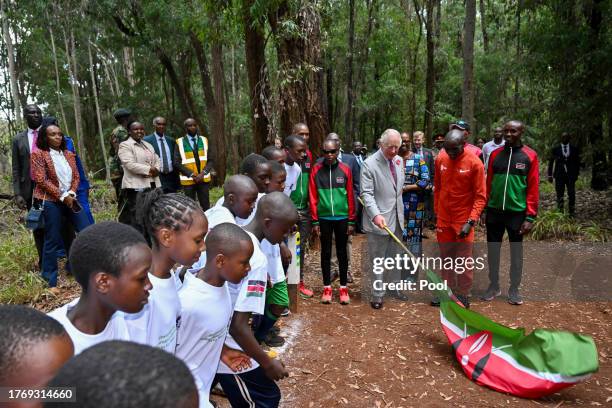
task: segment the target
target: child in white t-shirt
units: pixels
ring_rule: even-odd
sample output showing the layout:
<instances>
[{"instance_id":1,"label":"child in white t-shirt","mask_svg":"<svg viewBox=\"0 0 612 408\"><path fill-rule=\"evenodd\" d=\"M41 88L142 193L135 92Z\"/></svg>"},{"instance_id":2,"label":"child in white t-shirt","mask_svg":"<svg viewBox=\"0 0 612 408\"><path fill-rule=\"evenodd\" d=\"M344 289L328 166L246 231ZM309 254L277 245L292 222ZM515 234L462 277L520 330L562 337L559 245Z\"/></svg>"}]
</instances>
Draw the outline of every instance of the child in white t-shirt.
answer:
<instances>
[{"instance_id":1,"label":"child in white t-shirt","mask_svg":"<svg viewBox=\"0 0 612 408\"><path fill-rule=\"evenodd\" d=\"M288 376L288 372L280 361L269 357L256 340L249 324L252 314L264 314L266 285L268 266L267 260L260 248L260 243L265 239L273 245L281 242L296 222L298 216L294 206L290 199L282 193L274 192L261 197L254 220L246 226L245 230L250 234L254 244L254 253L250 260L251 270L239 287L238 291L230 289L230 294L235 301L233 315L226 344L233 348L240 348L253 359L251 369L236 374L231 372L224 364L220 364L216 378L220 383L232 406L257 406L276 407L280 401L280 390L274 382Z\"/></svg>"},{"instance_id":2,"label":"child in white t-shirt","mask_svg":"<svg viewBox=\"0 0 612 408\"><path fill-rule=\"evenodd\" d=\"M217 224L228 222L235 224L238 217L248 218L254 210L255 203L258 196L257 186L249 177L242 175L233 175L227 179L223 186L224 190L224 201L220 204L218 203L205 212L208 222L209 230L213 230ZM199 260L190 267L188 271L195 274L206 265L206 251L200 253Z\"/></svg>"},{"instance_id":3,"label":"child in white t-shirt","mask_svg":"<svg viewBox=\"0 0 612 408\"><path fill-rule=\"evenodd\" d=\"M194 200L182 194L164 194L160 188L141 195L137 213L137 217L142 225L147 239L152 244L153 261L148 275L153 287L150 293L149 302L139 314L125 314L130 340L160 348L171 353L175 352L178 325L180 321L180 304L177 285L178 280L171 268L176 264L189 266L196 262L205 247L204 239L208 230L208 222L202 210Z\"/></svg>"},{"instance_id":4,"label":"child in white t-shirt","mask_svg":"<svg viewBox=\"0 0 612 408\"><path fill-rule=\"evenodd\" d=\"M252 365L247 355L224 345L233 311L232 299L226 281L236 284L240 283L250 270L249 261L255 247L248 234L235 224L229 223L220 223L207 235L206 242L207 264L195 275L187 274L179 295L182 307L182 316L176 353L178 357L184 360L194 375L199 392L201 407L210 407L209 394L221 357L226 366L230 366L233 372L248 368Z\"/></svg>"},{"instance_id":5,"label":"child in white t-shirt","mask_svg":"<svg viewBox=\"0 0 612 408\"><path fill-rule=\"evenodd\" d=\"M130 340L129 334L123 313L139 313L147 303L151 286L148 276L152 261L151 251L142 235L135 228L115 222L103 222L89 227L80 232L71 247L70 260L73 275L81 287L81 297L49 313L49 315L62 324L73 342L75 355L87 348L104 341L113 340Z\"/></svg>"}]
</instances>

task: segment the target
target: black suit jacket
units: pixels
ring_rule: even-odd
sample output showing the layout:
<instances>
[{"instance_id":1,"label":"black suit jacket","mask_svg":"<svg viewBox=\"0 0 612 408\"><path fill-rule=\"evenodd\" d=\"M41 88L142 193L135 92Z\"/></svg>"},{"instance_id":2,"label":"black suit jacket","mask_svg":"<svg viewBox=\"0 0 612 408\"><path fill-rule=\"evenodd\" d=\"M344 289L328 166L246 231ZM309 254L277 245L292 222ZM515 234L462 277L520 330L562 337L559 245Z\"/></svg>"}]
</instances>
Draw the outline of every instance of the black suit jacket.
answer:
<instances>
[{"instance_id":1,"label":"black suit jacket","mask_svg":"<svg viewBox=\"0 0 612 408\"><path fill-rule=\"evenodd\" d=\"M576 180L578 177L581 164L580 159L580 148L570 143L570 153L567 159L562 155L562 146L559 144L553 148L549 162L548 169L548 177L552 176L555 178L562 178L567 176L572 180Z\"/></svg>"},{"instance_id":2,"label":"black suit jacket","mask_svg":"<svg viewBox=\"0 0 612 408\"><path fill-rule=\"evenodd\" d=\"M175 139L164 134L165 141L170 151L170 155L167 159L169 163L172 163L173 171L169 174L160 174L160 180L162 184L162 187L166 187L167 183L171 185L169 187L176 189L179 185L179 171L174 164L174 153L176 145ZM146 136L143 140L149 143L153 146L155 152L160 158L160 162L162 156L159 147L158 142L156 138L156 134L154 133Z\"/></svg>"},{"instance_id":3,"label":"black suit jacket","mask_svg":"<svg viewBox=\"0 0 612 408\"><path fill-rule=\"evenodd\" d=\"M14 194L22 196L28 203L32 200L33 184L30 173L30 148L28 140L27 130L17 134L12 141L12 181Z\"/></svg>"}]
</instances>

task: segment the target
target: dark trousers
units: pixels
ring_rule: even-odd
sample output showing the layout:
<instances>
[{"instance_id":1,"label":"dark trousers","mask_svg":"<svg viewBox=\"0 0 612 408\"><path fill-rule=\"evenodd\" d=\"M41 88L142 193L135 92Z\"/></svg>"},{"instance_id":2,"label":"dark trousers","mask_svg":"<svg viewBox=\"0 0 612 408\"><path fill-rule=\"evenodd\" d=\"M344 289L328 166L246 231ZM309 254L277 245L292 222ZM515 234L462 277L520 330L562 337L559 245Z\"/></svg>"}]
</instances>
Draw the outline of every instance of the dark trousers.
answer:
<instances>
[{"instance_id":1,"label":"dark trousers","mask_svg":"<svg viewBox=\"0 0 612 408\"><path fill-rule=\"evenodd\" d=\"M178 174L174 172L165 174L160 172L159 176L163 192L166 194L171 193L176 193L180 189L180 185L179 178Z\"/></svg>"},{"instance_id":2,"label":"dark trousers","mask_svg":"<svg viewBox=\"0 0 612 408\"><path fill-rule=\"evenodd\" d=\"M511 257L510 274L510 283L511 289L518 289L521 283L523 262L523 235L519 234L520 228L525 219L525 213L521 212L498 211L487 208L486 217L487 241L489 275L490 285L499 289L499 270L501 246L503 238L505 232L507 232L510 243L510 253Z\"/></svg>"},{"instance_id":3,"label":"dark trousers","mask_svg":"<svg viewBox=\"0 0 612 408\"><path fill-rule=\"evenodd\" d=\"M121 194L124 204L123 209L119 215L118 221L125 224L130 225L135 228L141 232L143 232L143 227L138 223L136 219L137 203L139 197L141 193L151 190L150 188L141 190L129 189L122 189Z\"/></svg>"},{"instance_id":4,"label":"dark trousers","mask_svg":"<svg viewBox=\"0 0 612 408\"><path fill-rule=\"evenodd\" d=\"M567 187L568 200L569 208L569 214L572 215L575 213L575 186L576 180L565 176L555 178L555 187L557 198L557 204L558 208L562 213L564 210L564 202L565 188Z\"/></svg>"},{"instance_id":5,"label":"dark trousers","mask_svg":"<svg viewBox=\"0 0 612 408\"><path fill-rule=\"evenodd\" d=\"M338 261L338 265L340 281L341 286L347 286L348 263L347 246L348 237L347 233L348 225L348 220L330 220L320 219L321 262L321 267L323 275L323 281L325 286L331 285L331 270L332 240L335 238L336 249Z\"/></svg>"},{"instance_id":6,"label":"dark trousers","mask_svg":"<svg viewBox=\"0 0 612 408\"><path fill-rule=\"evenodd\" d=\"M263 368L257 367L256 369L240 374L216 374L213 386L218 382L227 396L232 408L248 408L252 407L263 408L274 408L278 407L281 397L281 393L276 383L265 375Z\"/></svg>"},{"instance_id":7,"label":"dark trousers","mask_svg":"<svg viewBox=\"0 0 612 408\"><path fill-rule=\"evenodd\" d=\"M304 274L305 258L308 251L311 229L312 226L310 212L308 208L304 210L298 210L299 217L298 226L298 230L300 234L300 281L304 281Z\"/></svg>"},{"instance_id":8,"label":"dark trousers","mask_svg":"<svg viewBox=\"0 0 612 408\"><path fill-rule=\"evenodd\" d=\"M186 195L196 201L196 195L199 203L203 211L207 211L210 207L209 196L209 183L196 183L198 184L184 186L182 187L185 194Z\"/></svg>"},{"instance_id":9,"label":"dark trousers","mask_svg":"<svg viewBox=\"0 0 612 408\"><path fill-rule=\"evenodd\" d=\"M58 202L45 201L43 214L45 223L42 268L42 276L48 282L50 287L54 287L57 285L58 265L57 260L59 251L64 248L64 241L62 235L67 226L65 220L66 218L78 233L91 224L85 212L82 210L76 213L62 203Z\"/></svg>"}]
</instances>

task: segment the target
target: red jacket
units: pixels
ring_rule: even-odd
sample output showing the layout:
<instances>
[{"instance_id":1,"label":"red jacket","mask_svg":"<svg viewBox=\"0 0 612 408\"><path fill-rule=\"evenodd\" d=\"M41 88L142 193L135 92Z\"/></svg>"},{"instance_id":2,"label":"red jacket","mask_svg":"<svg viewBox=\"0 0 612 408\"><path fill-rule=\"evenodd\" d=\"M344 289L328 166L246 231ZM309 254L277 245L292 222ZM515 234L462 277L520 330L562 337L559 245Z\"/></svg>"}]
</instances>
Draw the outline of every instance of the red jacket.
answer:
<instances>
[{"instance_id":1,"label":"red jacket","mask_svg":"<svg viewBox=\"0 0 612 408\"><path fill-rule=\"evenodd\" d=\"M435 163L434 196L434 210L437 216L437 226L441 228L446 227L452 227L458 231L469 219L477 221L486 203L486 192L484 170L483 164L478 157L465 151L453 161L445 151L441 151L437 157Z\"/></svg>"},{"instance_id":2,"label":"red jacket","mask_svg":"<svg viewBox=\"0 0 612 408\"><path fill-rule=\"evenodd\" d=\"M51 156L49 151L45 150L37 150L31 153L31 160L32 178L36 185L33 194L34 198L56 202L60 200L61 194L59 187L59 182ZM79 184L80 178L76 163L75 154L65 149L63 153L72 171L72 178L70 190L76 192Z\"/></svg>"}]
</instances>

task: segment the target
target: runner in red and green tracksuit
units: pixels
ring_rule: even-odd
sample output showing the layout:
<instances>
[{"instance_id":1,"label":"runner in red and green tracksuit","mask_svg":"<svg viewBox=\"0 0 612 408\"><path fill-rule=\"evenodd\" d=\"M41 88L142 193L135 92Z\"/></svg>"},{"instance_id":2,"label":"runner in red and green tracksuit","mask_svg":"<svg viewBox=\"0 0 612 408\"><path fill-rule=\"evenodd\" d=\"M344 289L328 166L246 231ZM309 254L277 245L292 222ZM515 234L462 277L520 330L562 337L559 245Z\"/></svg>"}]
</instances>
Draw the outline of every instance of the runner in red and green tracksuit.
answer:
<instances>
[{"instance_id":1,"label":"runner in red and green tracksuit","mask_svg":"<svg viewBox=\"0 0 612 408\"><path fill-rule=\"evenodd\" d=\"M491 300L501 294L499 284L499 261L502 238L507 230L511 248L510 287L508 294L508 299L511 304L519 305L523 303L519 290L522 274L523 251L522 246L523 236L531 230L533 222L537 214L539 195L539 169L537 153L532 149L522 144L521 139L525 126L519 121L511 121L506 123L503 130L506 141L505 146L499 148L492 152L488 161L487 178L487 194L486 219L488 250L488 260L490 285L482 300Z\"/></svg>"},{"instance_id":2,"label":"runner in red and green tracksuit","mask_svg":"<svg viewBox=\"0 0 612 408\"><path fill-rule=\"evenodd\" d=\"M348 263L347 250L348 235L353 233L356 216L351 169L337 160L338 146L335 141L329 140L324 143L322 152L325 160L315 164L311 171L309 189L310 208L313 226L313 235L320 235L321 245L321 268L323 273L324 289L322 299L322 303L330 303L332 295L331 280L332 233L335 239L340 279L340 303L345 304L350 303L347 286Z\"/></svg>"}]
</instances>

